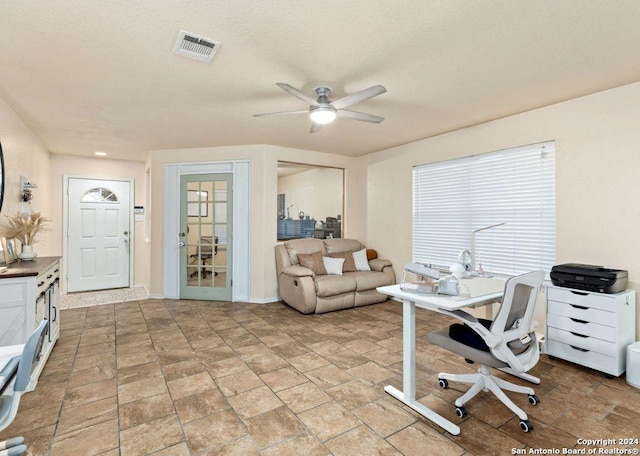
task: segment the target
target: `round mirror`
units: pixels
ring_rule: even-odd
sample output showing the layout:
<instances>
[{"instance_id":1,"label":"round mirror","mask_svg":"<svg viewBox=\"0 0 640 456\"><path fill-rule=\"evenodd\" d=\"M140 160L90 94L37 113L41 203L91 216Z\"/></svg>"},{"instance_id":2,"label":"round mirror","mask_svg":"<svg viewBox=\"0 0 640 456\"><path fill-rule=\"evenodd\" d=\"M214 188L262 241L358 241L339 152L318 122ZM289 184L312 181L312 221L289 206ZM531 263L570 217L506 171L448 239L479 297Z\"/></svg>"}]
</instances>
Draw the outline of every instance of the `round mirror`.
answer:
<instances>
[{"instance_id":1,"label":"round mirror","mask_svg":"<svg viewBox=\"0 0 640 456\"><path fill-rule=\"evenodd\" d=\"M0 145L0 211L1 213L3 201L5 185L5 173L4 160L1 143Z\"/></svg>"}]
</instances>

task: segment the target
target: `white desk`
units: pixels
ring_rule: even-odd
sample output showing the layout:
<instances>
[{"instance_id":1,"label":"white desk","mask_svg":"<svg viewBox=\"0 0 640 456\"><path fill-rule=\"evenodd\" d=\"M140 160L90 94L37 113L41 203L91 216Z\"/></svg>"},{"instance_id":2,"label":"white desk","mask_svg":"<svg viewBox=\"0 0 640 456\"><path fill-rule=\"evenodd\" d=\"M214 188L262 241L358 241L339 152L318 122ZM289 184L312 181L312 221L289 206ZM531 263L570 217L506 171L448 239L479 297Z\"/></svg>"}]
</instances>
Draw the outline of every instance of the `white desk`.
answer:
<instances>
[{"instance_id":1,"label":"white desk","mask_svg":"<svg viewBox=\"0 0 640 456\"><path fill-rule=\"evenodd\" d=\"M415 394L415 311L416 307L455 316L452 312L467 307L483 306L500 300L503 294L505 279L477 277L470 279L460 279L460 283L466 285L470 292L470 296L465 297L412 293L402 291L399 285L386 286L377 288L377 291L402 300L403 304L403 392L390 385L385 386L385 391L455 436L460 434L460 427L416 401Z\"/></svg>"}]
</instances>

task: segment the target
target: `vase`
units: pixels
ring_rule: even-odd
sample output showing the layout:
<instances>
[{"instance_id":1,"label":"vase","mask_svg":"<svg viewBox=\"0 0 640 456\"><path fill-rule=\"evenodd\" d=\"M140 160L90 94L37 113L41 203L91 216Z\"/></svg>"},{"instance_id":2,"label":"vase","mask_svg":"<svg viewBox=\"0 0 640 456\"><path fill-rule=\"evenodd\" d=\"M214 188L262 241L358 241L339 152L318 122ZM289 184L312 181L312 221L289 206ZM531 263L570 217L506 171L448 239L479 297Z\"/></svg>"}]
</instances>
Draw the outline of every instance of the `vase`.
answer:
<instances>
[{"instance_id":1,"label":"vase","mask_svg":"<svg viewBox=\"0 0 640 456\"><path fill-rule=\"evenodd\" d=\"M22 248L22 252L17 256L23 261L30 261L36 258L37 254L37 253L33 251L33 246L31 245L23 245Z\"/></svg>"}]
</instances>

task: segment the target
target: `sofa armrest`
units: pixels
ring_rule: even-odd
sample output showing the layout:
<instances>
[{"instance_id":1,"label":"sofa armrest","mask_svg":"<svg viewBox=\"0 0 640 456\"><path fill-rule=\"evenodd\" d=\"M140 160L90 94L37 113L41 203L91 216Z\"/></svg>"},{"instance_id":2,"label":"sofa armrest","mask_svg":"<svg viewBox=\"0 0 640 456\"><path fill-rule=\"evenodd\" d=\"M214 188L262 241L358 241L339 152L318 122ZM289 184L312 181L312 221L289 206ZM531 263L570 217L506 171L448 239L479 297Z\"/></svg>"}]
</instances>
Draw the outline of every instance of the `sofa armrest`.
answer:
<instances>
[{"instance_id":1,"label":"sofa armrest","mask_svg":"<svg viewBox=\"0 0 640 456\"><path fill-rule=\"evenodd\" d=\"M287 275L291 277L313 277L314 275L313 271L307 268L297 265L292 265L282 269L281 273Z\"/></svg>"},{"instance_id":2,"label":"sofa armrest","mask_svg":"<svg viewBox=\"0 0 640 456\"><path fill-rule=\"evenodd\" d=\"M376 259L370 260L369 263L371 270L381 272L384 268L388 266L392 266L392 264L389 260L377 258Z\"/></svg>"}]
</instances>

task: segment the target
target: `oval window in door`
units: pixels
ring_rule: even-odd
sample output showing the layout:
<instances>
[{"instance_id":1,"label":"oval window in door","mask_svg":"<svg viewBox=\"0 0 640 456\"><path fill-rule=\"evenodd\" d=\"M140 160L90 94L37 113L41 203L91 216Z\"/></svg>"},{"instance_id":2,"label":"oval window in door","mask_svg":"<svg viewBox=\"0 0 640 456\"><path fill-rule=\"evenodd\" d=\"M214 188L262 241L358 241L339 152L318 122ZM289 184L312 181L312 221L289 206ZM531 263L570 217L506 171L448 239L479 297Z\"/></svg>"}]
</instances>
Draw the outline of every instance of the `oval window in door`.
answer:
<instances>
[{"instance_id":1,"label":"oval window in door","mask_svg":"<svg viewBox=\"0 0 640 456\"><path fill-rule=\"evenodd\" d=\"M93 202L91 203L100 202L117 202L118 200L117 195L110 190L102 187L94 188L87 191L82 197L80 201L83 202Z\"/></svg>"}]
</instances>

